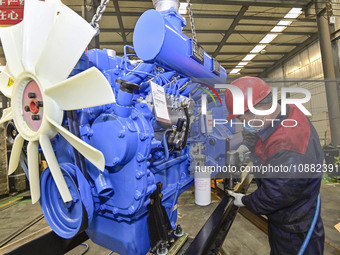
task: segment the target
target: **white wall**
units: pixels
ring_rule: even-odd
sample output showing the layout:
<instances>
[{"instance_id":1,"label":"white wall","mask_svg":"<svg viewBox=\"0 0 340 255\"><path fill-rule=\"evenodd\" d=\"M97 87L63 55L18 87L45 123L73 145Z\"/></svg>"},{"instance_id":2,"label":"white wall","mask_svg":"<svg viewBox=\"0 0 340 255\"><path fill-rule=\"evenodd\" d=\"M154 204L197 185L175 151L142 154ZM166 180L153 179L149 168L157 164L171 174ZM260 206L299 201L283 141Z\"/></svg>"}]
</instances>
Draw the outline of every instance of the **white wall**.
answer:
<instances>
[{"instance_id":1,"label":"white wall","mask_svg":"<svg viewBox=\"0 0 340 255\"><path fill-rule=\"evenodd\" d=\"M322 146L325 142L330 144L330 130L329 125L327 104L324 81L323 83L323 72L319 42L316 42L272 72L267 75L269 79L279 80L284 79L283 86L289 86L306 88L310 91L312 96L310 102L305 104L305 107L313 114L310 118L319 135ZM298 95L292 95L291 98L298 97ZM326 134L326 142L325 139L325 132Z\"/></svg>"},{"instance_id":2,"label":"white wall","mask_svg":"<svg viewBox=\"0 0 340 255\"><path fill-rule=\"evenodd\" d=\"M268 74L268 78L272 78L283 79L281 78L290 79L308 79L323 78L323 73L322 66L320 49L319 42L316 42L300 53L295 56L287 62L275 70Z\"/></svg>"}]
</instances>

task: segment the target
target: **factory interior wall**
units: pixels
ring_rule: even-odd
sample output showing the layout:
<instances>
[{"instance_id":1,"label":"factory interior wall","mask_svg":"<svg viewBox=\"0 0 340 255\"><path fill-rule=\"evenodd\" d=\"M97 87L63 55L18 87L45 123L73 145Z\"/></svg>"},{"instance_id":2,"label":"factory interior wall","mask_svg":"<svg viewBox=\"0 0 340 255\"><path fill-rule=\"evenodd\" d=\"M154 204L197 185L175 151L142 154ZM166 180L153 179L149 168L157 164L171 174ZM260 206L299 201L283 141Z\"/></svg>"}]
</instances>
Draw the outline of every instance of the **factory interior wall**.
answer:
<instances>
[{"instance_id":1,"label":"factory interior wall","mask_svg":"<svg viewBox=\"0 0 340 255\"><path fill-rule=\"evenodd\" d=\"M3 125L0 125L0 197L9 193L9 187L7 171L7 155L6 136L5 129Z\"/></svg>"},{"instance_id":2,"label":"factory interior wall","mask_svg":"<svg viewBox=\"0 0 340 255\"><path fill-rule=\"evenodd\" d=\"M311 112L312 116L309 117L319 134L321 145L330 144L330 130L326 95L325 90L325 84L323 81L323 72L319 41L317 41L295 56L275 70L268 74L269 84L271 80L284 80L283 82L270 84L270 85L276 86L297 87L305 88L311 92L311 100L303 105ZM291 98L297 98L300 96L296 94L297 95L291 95Z\"/></svg>"},{"instance_id":3,"label":"factory interior wall","mask_svg":"<svg viewBox=\"0 0 340 255\"><path fill-rule=\"evenodd\" d=\"M340 29L340 0L332 0L332 10L330 14L330 15L334 17L334 31L336 31Z\"/></svg>"},{"instance_id":4,"label":"factory interior wall","mask_svg":"<svg viewBox=\"0 0 340 255\"><path fill-rule=\"evenodd\" d=\"M12 175L8 176L8 164L10 152L11 148L7 141L6 132L6 124L0 126L0 198L9 194L9 193L13 194L14 193L23 191L28 189L26 177L20 163L17 169Z\"/></svg>"},{"instance_id":5,"label":"factory interior wall","mask_svg":"<svg viewBox=\"0 0 340 255\"><path fill-rule=\"evenodd\" d=\"M28 186L27 180L23 169L20 164L17 169L12 175L8 176L8 165L11 148L12 144L8 142L7 137L6 129L7 123L3 123L5 124L0 125L0 198L7 195L11 192L11 194L22 191L27 190ZM0 102L0 117L2 113L2 110L10 106L11 105L3 105L3 102Z\"/></svg>"}]
</instances>

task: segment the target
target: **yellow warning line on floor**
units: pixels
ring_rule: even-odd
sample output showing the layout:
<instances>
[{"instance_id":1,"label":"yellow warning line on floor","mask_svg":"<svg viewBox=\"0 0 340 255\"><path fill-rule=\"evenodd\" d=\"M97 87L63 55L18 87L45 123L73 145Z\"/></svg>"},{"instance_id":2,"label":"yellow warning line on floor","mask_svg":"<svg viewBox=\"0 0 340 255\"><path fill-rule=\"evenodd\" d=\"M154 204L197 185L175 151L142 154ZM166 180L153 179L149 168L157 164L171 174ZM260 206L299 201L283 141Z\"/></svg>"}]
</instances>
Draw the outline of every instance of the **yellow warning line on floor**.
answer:
<instances>
[{"instance_id":1,"label":"yellow warning line on floor","mask_svg":"<svg viewBox=\"0 0 340 255\"><path fill-rule=\"evenodd\" d=\"M12 203L17 201L23 199L23 197L19 197L15 199L1 205L0 204L0 208L4 207L11 204Z\"/></svg>"}]
</instances>

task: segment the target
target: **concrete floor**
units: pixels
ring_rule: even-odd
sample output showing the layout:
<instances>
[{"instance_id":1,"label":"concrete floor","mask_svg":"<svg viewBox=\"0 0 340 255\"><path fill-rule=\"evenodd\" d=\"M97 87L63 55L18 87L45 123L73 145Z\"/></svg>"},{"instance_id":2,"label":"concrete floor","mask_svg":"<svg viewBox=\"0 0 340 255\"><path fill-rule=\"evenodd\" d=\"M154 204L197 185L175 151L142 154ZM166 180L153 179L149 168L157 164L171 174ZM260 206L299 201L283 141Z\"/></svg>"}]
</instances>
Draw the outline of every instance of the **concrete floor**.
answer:
<instances>
[{"instance_id":1,"label":"concrete floor","mask_svg":"<svg viewBox=\"0 0 340 255\"><path fill-rule=\"evenodd\" d=\"M234 255L258 255L269 254L270 250L266 235L242 216L238 214L223 245L223 247L227 254ZM322 203L322 215L325 227L326 236L325 249L324 255L340 255L340 234L333 226L340 221L340 206L339 204L340 184L323 184L321 189ZM212 202L209 206L201 207L194 204L194 195L192 189L190 189L182 194L179 200L178 207L178 223L182 225L183 230L189 234L189 237L194 238L217 205L219 201L214 195L212 198ZM9 206L1 206L7 201L0 201L0 242L18 229L41 215L40 204L32 205L30 200L22 200ZM85 242L89 245L89 251L85 254L90 255L106 255L111 251L99 246L89 240ZM13 242L18 240L47 226L47 222L43 219L11 241ZM85 246L80 246L66 254L69 255L77 255L81 254L86 250ZM253 190L257 187L252 184L249 191Z\"/></svg>"}]
</instances>

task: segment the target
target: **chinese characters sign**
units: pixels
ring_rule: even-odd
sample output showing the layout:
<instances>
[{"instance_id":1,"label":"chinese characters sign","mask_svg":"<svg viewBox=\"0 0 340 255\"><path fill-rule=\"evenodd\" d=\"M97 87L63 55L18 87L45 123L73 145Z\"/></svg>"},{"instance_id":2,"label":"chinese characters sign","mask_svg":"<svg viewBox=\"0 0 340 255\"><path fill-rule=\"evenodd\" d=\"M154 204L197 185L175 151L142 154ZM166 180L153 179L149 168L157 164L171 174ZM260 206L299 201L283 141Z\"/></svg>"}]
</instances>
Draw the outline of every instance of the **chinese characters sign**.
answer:
<instances>
[{"instance_id":1,"label":"chinese characters sign","mask_svg":"<svg viewBox=\"0 0 340 255\"><path fill-rule=\"evenodd\" d=\"M23 17L24 1L22 0L0 0L0 26L7 26L14 25L22 21Z\"/></svg>"}]
</instances>

